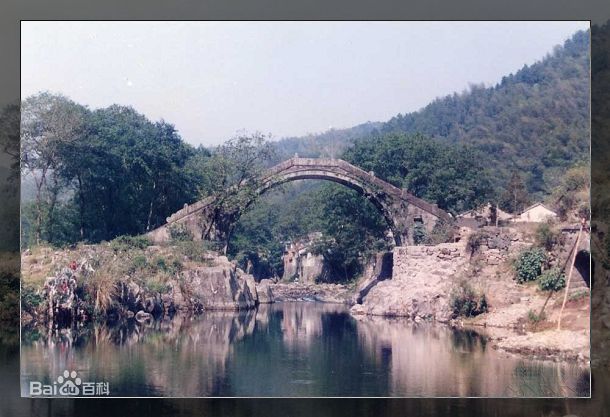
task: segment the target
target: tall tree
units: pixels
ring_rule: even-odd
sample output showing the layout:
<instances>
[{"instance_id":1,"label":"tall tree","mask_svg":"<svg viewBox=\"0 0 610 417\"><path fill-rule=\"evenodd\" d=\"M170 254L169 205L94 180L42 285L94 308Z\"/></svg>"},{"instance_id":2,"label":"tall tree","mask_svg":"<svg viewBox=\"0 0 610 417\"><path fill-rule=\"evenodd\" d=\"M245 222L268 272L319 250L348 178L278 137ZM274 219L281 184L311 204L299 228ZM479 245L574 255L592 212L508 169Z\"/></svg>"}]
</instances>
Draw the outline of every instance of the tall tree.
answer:
<instances>
[{"instance_id":1,"label":"tall tree","mask_svg":"<svg viewBox=\"0 0 610 417\"><path fill-rule=\"evenodd\" d=\"M34 232L36 243L40 243L43 221L45 214L52 218L60 189L60 180L57 175L63 160L60 150L64 145L76 142L83 134L88 110L65 97L44 92L28 98L22 103L21 114L21 165L22 173L34 179L36 190L36 210Z\"/></svg>"},{"instance_id":2,"label":"tall tree","mask_svg":"<svg viewBox=\"0 0 610 417\"><path fill-rule=\"evenodd\" d=\"M522 211L529 203L528 194L525 184L520 175L517 171L513 171L510 179L506 187L506 191L503 195L503 207L512 213L517 213Z\"/></svg>"},{"instance_id":3,"label":"tall tree","mask_svg":"<svg viewBox=\"0 0 610 417\"><path fill-rule=\"evenodd\" d=\"M239 135L222 144L215 149L207 162L204 173L204 195L215 195L214 206L214 227L219 239L223 242L223 252L227 253L229 242L237 221L246 208L253 202L260 184L259 179L265 168L265 163L273 158L273 149L265 136L259 133L251 135ZM204 234L209 237L211 228Z\"/></svg>"}]
</instances>

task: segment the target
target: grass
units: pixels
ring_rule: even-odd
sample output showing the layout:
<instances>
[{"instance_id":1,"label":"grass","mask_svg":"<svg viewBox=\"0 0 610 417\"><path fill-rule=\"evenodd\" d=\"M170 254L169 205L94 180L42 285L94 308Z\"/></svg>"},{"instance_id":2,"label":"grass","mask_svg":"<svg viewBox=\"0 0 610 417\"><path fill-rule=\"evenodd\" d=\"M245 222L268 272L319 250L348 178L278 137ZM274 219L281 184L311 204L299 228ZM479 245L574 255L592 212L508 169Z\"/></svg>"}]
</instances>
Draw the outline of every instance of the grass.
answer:
<instances>
[{"instance_id":1,"label":"grass","mask_svg":"<svg viewBox=\"0 0 610 417\"><path fill-rule=\"evenodd\" d=\"M22 257L22 282L28 289L28 294L34 294L42 289L46 277L53 276L71 262L86 259L94 271L87 274L78 284L81 289L94 305L97 312L102 312L112 307L112 300L115 299L118 283L127 277L151 291L162 292L167 291L167 283L185 269L185 264L198 264L208 266L212 264L213 256L201 242L185 241L175 241L163 246L152 246L146 238L121 236L113 241L96 245L79 245L73 249L56 250L43 246L32 248L29 255ZM31 302L35 305L39 301L32 295Z\"/></svg>"},{"instance_id":2,"label":"grass","mask_svg":"<svg viewBox=\"0 0 610 417\"><path fill-rule=\"evenodd\" d=\"M546 320L546 314L543 312L540 314L532 310L529 310L527 314L527 319L530 324L537 324L545 320Z\"/></svg>"},{"instance_id":3,"label":"grass","mask_svg":"<svg viewBox=\"0 0 610 417\"><path fill-rule=\"evenodd\" d=\"M589 295L589 291L587 290L583 290L575 292L574 292L568 295L568 301L578 301L588 297Z\"/></svg>"}]
</instances>

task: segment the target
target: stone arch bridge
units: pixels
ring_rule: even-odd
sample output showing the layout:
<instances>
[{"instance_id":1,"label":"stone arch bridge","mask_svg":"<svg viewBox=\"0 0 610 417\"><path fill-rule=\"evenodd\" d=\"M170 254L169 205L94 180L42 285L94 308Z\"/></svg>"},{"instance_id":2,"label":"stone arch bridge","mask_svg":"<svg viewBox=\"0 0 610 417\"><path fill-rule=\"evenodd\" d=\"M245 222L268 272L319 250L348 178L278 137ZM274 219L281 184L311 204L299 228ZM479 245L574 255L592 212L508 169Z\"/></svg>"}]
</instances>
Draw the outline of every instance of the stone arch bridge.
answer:
<instances>
[{"instance_id":1,"label":"stone arch bridge","mask_svg":"<svg viewBox=\"0 0 610 417\"><path fill-rule=\"evenodd\" d=\"M413 239L412 233L413 227L417 222L421 222L429 233L438 221L448 221L452 219L450 215L436 206L412 195L407 190L396 187L378 178L371 172L367 172L345 161L338 159L293 157L267 170L258 180L259 185L251 202L267 191L281 184L298 180L312 179L333 181L355 190L374 204L386 221L397 246L412 243ZM185 228L197 240L211 239L210 231L214 230L214 221L215 197L211 196L183 208L167 218L166 224L148 233L149 238L154 242L162 242L170 239L170 228L177 226Z\"/></svg>"}]
</instances>

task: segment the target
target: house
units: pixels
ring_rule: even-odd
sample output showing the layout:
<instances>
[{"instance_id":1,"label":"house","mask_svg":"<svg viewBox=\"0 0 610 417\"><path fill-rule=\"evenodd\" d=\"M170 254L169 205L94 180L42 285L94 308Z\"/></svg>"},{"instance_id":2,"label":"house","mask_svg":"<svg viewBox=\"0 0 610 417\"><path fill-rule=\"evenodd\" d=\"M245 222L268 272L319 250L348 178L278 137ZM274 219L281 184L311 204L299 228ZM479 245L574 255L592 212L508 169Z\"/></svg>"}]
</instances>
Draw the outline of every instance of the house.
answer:
<instances>
[{"instance_id":1,"label":"house","mask_svg":"<svg viewBox=\"0 0 610 417\"><path fill-rule=\"evenodd\" d=\"M551 218L557 217L557 213L547 207L541 203L537 203L527 208L521 213L513 218L513 222L533 222L538 223L546 221Z\"/></svg>"},{"instance_id":2,"label":"house","mask_svg":"<svg viewBox=\"0 0 610 417\"><path fill-rule=\"evenodd\" d=\"M481 207L464 212L457 216L459 224L463 224L464 226L468 227L475 222L482 224L494 225L496 223L496 219L494 216L494 205L487 203ZM512 215L496 207L495 210L495 215L499 222L508 222L512 217Z\"/></svg>"}]
</instances>

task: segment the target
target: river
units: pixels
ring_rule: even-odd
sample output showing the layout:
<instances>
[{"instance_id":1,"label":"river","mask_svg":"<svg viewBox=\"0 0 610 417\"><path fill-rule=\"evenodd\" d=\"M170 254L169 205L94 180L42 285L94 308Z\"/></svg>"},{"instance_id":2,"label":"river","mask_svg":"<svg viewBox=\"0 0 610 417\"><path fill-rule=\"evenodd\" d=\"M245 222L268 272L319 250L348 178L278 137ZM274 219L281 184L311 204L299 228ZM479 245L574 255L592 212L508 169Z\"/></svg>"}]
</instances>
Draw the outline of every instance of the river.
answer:
<instances>
[{"instance_id":1,"label":"river","mask_svg":"<svg viewBox=\"0 0 610 417\"><path fill-rule=\"evenodd\" d=\"M109 396L132 397L136 396L191 397L213 396L226 397L458 397L469 396L492 397L589 397L590 373L589 368L570 363L533 360L500 352L492 348L484 336L476 332L432 324L415 324L402 319L352 317L346 306L311 302L294 302L259 306L257 310L245 312L208 312L196 317L176 317L141 325L132 320L113 325L96 324L50 332L40 328L22 329L21 366L22 395L29 395L30 381L51 384L66 371L75 371L80 381L106 382Z\"/></svg>"}]
</instances>

